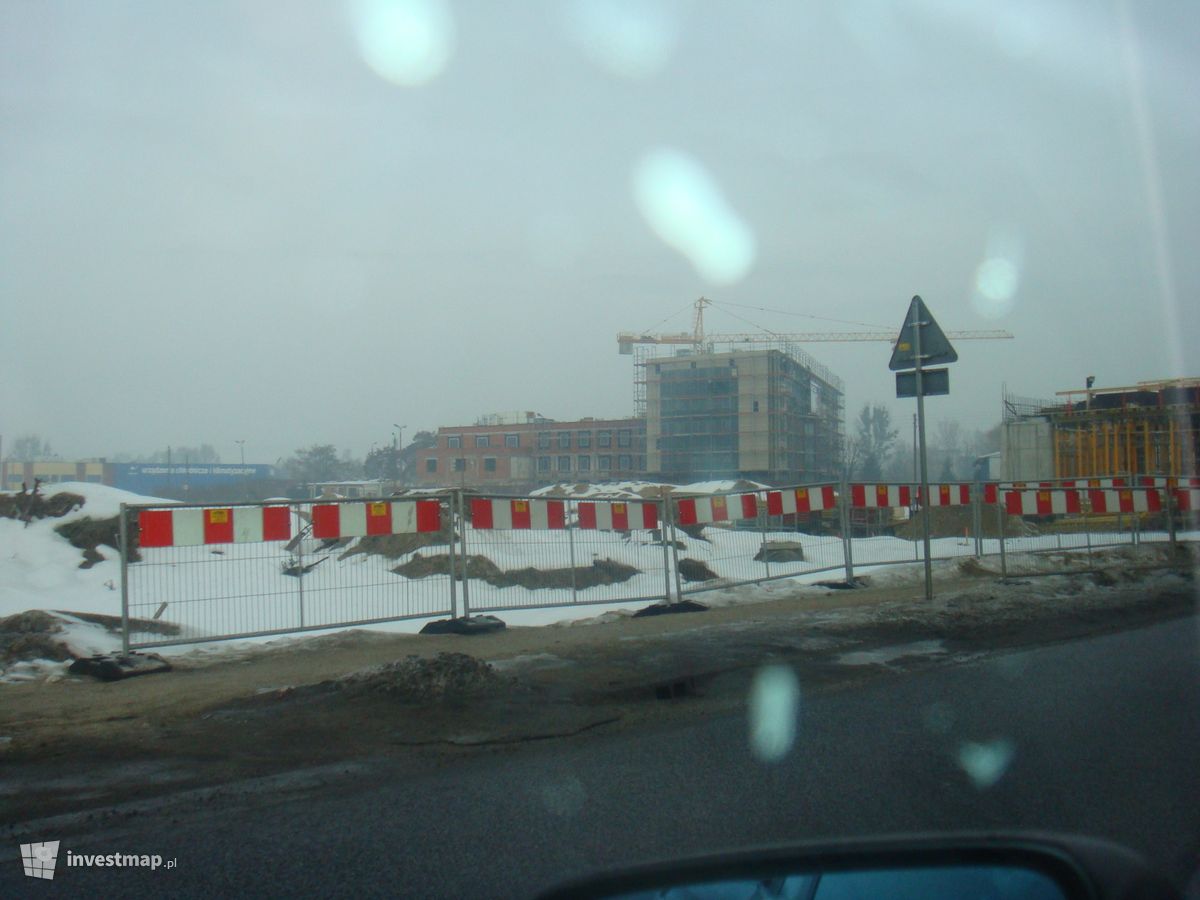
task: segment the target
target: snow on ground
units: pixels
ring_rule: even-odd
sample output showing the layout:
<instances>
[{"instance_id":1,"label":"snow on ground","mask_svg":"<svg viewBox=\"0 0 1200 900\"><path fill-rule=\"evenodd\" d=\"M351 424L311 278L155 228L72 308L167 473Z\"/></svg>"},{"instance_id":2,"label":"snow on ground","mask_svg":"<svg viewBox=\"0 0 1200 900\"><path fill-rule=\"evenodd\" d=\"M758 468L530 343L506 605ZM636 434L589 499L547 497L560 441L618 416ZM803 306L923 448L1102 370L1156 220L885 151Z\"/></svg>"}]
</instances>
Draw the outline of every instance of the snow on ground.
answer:
<instances>
[{"instance_id":1,"label":"snow on ground","mask_svg":"<svg viewBox=\"0 0 1200 900\"><path fill-rule=\"evenodd\" d=\"M718 480L676 485L661 482L633 481L598 483L575 483L565 482L536 489L529 496L578 499L600 498L615 499L636 499L659 496L666 489L675 494L683 495L696 494L708 494L735 491L761 491L770 489L769 485L747 480Z\"/></svg>"},{"instance_id":2,"label":"snow on ground","mask_svg":"<svg viewBox=\"0 0 1200 900\"><path fill-rule=\"evenodd\" d=\"M447 555L445 546L424 546L393 560L371 553L344 554L351 546L323 550L323 542L304 539L297 557L281 543L142 549L142 562L129 564L131 617L181 625L183 635L198 637L310 627L401 616L413 618L369 626L387 631L416 632L429 620L449 613L450 578L443 574L406 578L391 571L398 565ZM839 537L706 526L700 539L678 532L681 549L667 551L646 532L584 532L479 531L465 527L468 555L485 557L503 571L589 569L608 560L640 570L626 581L578 588L573 604L570 588L497 587L473 577L468 584L471 612L497 611L512 626L528 626L610 620L660 600L677 585L664 582L664 563L673 571L673 555L702 564L718 577L715 581L682 583L683 592L713 605L762 602L802 584L844 578L843 544ZM95 484L68 483L49 487L47 493L67 491L83 495L86 504L63 518L24 523L0 518L0 618L32 609L121 615L120 568L117 551L101 546L102 562L81 570L82 552L53 530L60 523L84 517L105 518L116 514L121 503L171 503ZM920 543L892 537L872 537L853 541L855 575L869 574L876 585L904 585L921 580ZM1129 535L1073 534L1015 538L1007 543L1010 572L1043 572L1062 567L1061 559L1022 551L1069 550L1080 553L1116 541L1128 545ZM119 636L92 622L65 616L63 638L77 655L118 650ZM974 555L974 542L956 538L933 538L936 577L955 565L954 559ZM274 635L217 644L163 647L163 653L209 655L257 644L299 640ZM754 559L765 540L801 546L803 560L765 563ZM34 677L27 671L60 672L64 663L10 666L8 678ZM999 571L999 540L984 540L987 567ZM313 567L302 577L285 574L284 568L299 561ZM133 640L162 640L161 634L143 633ZM457 584L457 612L463 611L462 583ZM718 490L725 482L688 486ZM1166 534L1146 534L1142 540L1166 540ZM595 487L629 489L636 482ZM1200 534L1181 535L1194 541Z\"/></svg>"},{"instance_id":3,"label":"snow on ground","mask_svg":"<svg viewBox=\"0 0 1200 900\"><path fill-rule=\"evenodd\" d=\"M143 504L175 505L178 501L141 495L106 485L82 482L62 482L42 486L41 491L47 497L62 493L76 494L85 498L85 505L69 515L53 521L60 523L76 518L89 517L96 519L107 518L118 515L121 503L132 505Z\"/></svg>"}]
</instances>

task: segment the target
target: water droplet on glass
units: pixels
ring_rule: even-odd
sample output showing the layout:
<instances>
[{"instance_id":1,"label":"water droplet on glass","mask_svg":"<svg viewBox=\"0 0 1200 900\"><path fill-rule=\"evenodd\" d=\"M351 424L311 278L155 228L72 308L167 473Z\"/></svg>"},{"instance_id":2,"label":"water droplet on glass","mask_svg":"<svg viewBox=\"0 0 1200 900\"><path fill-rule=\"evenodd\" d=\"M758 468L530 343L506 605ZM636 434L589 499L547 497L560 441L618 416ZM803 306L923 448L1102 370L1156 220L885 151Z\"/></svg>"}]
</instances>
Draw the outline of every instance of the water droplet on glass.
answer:
<instances>
[{"instance_id":1,"label":"water droplet on glass","mask_svg":"<svg viewBox=\"0 0 1200 900\"><path fill-rule=\"evenodd\" d=\"M716 182L700 163L686 154L662 147L641 158L634 171L634 195L639 209L650 226L661 239L687 257L701 276L716 284L730 284L738 281L747 274L756 257L756 241L751 229L728 204Z\"/></svg>"},{"instance_id":2,"label":"water droplet on glass","mask_svg":"<svg viewBox=\"0 0 1200 900\"><path fill-rule=\"evenodd\" d=\"M749 739L751 750L758 759L765 762L778 762L789 752L795 742L800 704L800 685L792 669L784 665L773 665L761 669L756 675L751 687L749 698Z\"/></svg>"},{"instance_id":3,"label":"water droplet on glass","mask_svg":"<svg viewBox=\"0 0 1200 900\"><path fill-rule=\"evenodd\" d=\"M1015 754L1015 746L1009 739L1000 739L987 743L964 742L959 749L958 761L976 788L982 790L990 788L1002 777L1009 767Z\"/></svg>"},{"instance_id":4,"label":"water droplet on glass","mask_svg":"<svg viewBox=\"0 0 1200 900\"><path fill-rule=\"evenodd\" d=\"M354 32L363 60L381 78L398 85L408 87L426 84L441 74L453 54L455 33L453 17L445 0L354 0L349 9Z\"/></svg>"}]
</instances>

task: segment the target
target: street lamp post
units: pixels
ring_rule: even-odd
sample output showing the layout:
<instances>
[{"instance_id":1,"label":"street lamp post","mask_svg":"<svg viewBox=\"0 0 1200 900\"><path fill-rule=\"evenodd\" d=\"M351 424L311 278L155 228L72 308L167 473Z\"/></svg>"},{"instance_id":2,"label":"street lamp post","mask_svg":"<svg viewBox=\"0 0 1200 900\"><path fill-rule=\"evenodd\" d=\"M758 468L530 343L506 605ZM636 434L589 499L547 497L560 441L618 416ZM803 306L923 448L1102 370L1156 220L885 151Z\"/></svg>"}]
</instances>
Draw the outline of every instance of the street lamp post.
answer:
<instances>
[{"instance_id":1,"label":"street lamp post","mask_svg":"<svg viewBox=\"0 0 1200 900\"><path fill-rule=\"evenodd\" d=\"M393 470L397 482L401 481L401 462L399 456L399 446L402 442L402 433L405 426L393 422L393 426L398 430L393 435Z\"/></svg>"},{"instance_id":2,"label":"street lamp post","mask_svg":"<svg viewBox=\"0 0 1200 900\"><path fill-rule=\"evenodd\" d=\"M248 485L248 480L244 471L245 467L245 459L244 448L245 440L241 439L234 442L239 445L240 461L242 470L241 477L243 477L244 492L243 490L244 497L248 498L249 494Z\"/></svg>"}]
</instances>

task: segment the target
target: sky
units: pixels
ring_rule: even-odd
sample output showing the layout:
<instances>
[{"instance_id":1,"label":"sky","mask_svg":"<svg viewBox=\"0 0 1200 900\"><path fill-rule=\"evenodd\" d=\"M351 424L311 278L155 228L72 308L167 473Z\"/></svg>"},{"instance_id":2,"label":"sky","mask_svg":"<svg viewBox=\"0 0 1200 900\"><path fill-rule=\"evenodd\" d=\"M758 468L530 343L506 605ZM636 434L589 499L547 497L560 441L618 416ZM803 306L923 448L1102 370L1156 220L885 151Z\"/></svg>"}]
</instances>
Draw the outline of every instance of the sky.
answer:
<instances>
[{"instance_id":1,"label":"sky","mask_svg":"<svg viewBox=\"0 0 1200 900\"><path fill-rule=\"evenodd\" d=\"M1200 374L1197 231L1200 13L1186 0L1093 3L1080 0L771 2L571 0L514 3L407 0L88 3L0 0L0 436L41 435L66 459L212 444L227 462L274 462L302 446L329 442L360 457L375 444L495 412L527 409L561 420L632 413L632 360L617 354L618 331L690 331L692 302L709 297L708 332L896 330L917 293L946 330L1008 329L1014 341L960 341L949 395L928 400L928 417L983 429L1000 420L1002 391L1042 398L1063 390ZM905 423L916 403L896 399L887 344L816 342L804 349L845 380L848 419L866 402L884 403Z\"/></svg>"}]
</instances>

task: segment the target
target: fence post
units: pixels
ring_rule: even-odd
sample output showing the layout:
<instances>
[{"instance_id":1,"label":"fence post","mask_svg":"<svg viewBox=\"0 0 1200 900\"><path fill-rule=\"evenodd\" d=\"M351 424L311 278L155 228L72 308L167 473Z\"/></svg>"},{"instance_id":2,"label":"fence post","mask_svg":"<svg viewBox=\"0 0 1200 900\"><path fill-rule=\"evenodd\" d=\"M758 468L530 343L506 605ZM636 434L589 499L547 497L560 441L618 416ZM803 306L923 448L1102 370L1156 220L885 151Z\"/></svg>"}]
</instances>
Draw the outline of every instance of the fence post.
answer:
<instances>
[{"instance_id":1,"label":"fence post","mask_svg":"<svg viewBox=\"0 0 1200 900\"><path fill-rule=\"evenodd\" d=\"M571 603L577 603L577 583L576 562L574 538L574 525L571 518L571 501L567 499L564 503L566 519L566 528L569 546L569 557L571 584Z\"/></svg>"},{"instance_id":2,"label":"fence post","mask_svg":"<svg viewBox=\"0 0 1200 900\"><path fill-rule=\"evenodd\" d=\"M462 552L461 568L462 572L462 593L463 619L469 619L469 553L467 545L467 523L464 511L465 507L463 494L460 488L457 494L460 521L462 526L461 542Z\"/></svg>"},{"instance_id":3,"label":"fence post","mask_svg":"<svg viewBox=\"0 0 1200 900\"><path fill-rule=\"evenodd\" d=\"M1090 499L1085 506L1081 504L1083 511L1083 521L1085 536L1087 556L1089 568L1092 566L1093 561L1090 522L1088 516L1090 509Z\"/></svg>"},{"instance_id":4,"label":"fence post","mask_svg":"<svg viewBox=\"0 0 1200 900\"><path fill-rule=\"evenodd\" d=\"M663 552L664 598L665 604L670 604L671 597L670 554L674 539L673 529L668 537L667 507L669 502L665 499L665 489L660 499L659 517L660 527L660 533Z\"/></svg>"},{"instance_id":5,"label":"fence post","mask_svg":"<svg viewBox=\"0 0 1200 900\"><path fill-rule=\"evenodd\" d=\"M1175 489L1168 484L1164 486L1166 516L1167 516L1169 542L1173 558L1177 548L1177 537L1175 519Z\"/></svg>"},{"instance_id":6,"label":"fence post","mask_svg":"<svg viewBox=\"0 0 1200 900\"><path fill-rule=\"evenodd\" d=\"M678 541L675 528L673 505L668 495L664 501L668 520L670 524L672 557L674 564L674 577L677 602L682 602L683 598L678 553Z\"/></svg>"},{"instance_id":7,"label":"fence post","mask_svg":"<svg viewBox=\"0 0 1200 900\"><path fill-rule=\"evenodd\" d=\"M120 503L119 524L120 563L122 620L122 656L128 656L130 652L130 631L128 593L128 533L126 503Z\"/></svg>"},{"instance_id":8,"label":"fence post","mask_svg":"<svg viewBox=\"0 0 1200 900\"><path fill-rule=\"evenodd\" d=\"M1000 498L998 496L997 509L998 531L999 534L1001 569L1002 578L1007 578L1006 543L1006 509L1004 503L999 502Z\"/></svg>"},{"instance_id":9,"label":"fence post","mask_svg":"<svg viewBox=\"0 0 1200 900\"><path fill-rule=\"evenodd\" d=\"M297 573L299 626L304 628L304 599L303 584L304 580L303 547L303 529L301 529L299 537L296 543ZM295 509L297 521L303 521L299 514L299 503ZM312 528L312 508L310 504L309 528Z\"/></svg>"},{"instance_id":10,"label":"fence post","mask_svg":"<svg viewBox=\"0 0 1200 900\"><path fill-rule=\"evenodd\" d=\"M448 548L448 569L450 592L450 619L457 619L457 608L456 559L455 548L458 538L459 530L463 528L463 524L458 516L455 501L455 496L452 492L447 508L449 533Z\"/></svg>"},{"instance_id":11,"label":"fence post","mask_svg":"<svg viewBox=\"0 0 1200 900\"><path fill-rule=\"evenodd\" d=\"M765 568L766 577L769 579L771 576L769 559L766 547L768 530L767 525L767 512L765 503L759 505L758 512L758 522L760 529L760 550Z\"/></svg>"},{"instance_id":12,"label":"fence post","mask_svg":"<svg viewBox=\"0 0 1200 900\"><path fill-rule=\"evenodd\" d=\"M983 554L982 519L982 504L983 498L982 493L983 489L980 481L975 481L971 488L972 508L972 529L974 541L975 557L980 558Z\"/></svg>"},{"instance_id":13,"label":"fence post","mask_svg":"<svg viewBox=\"0 0 1200 900\"><path fill-rule=\"evenodd\" d=\"M854 577L852 541L850 530L850 491L847 477L843 476L839 501L839 505L843 539L844 560L847 584L853 583Z\"/></svg>"}]
</instances>

